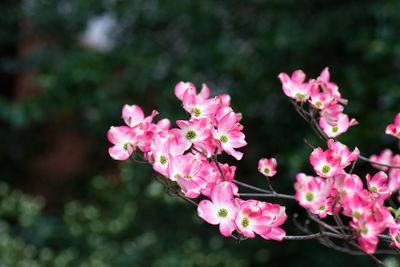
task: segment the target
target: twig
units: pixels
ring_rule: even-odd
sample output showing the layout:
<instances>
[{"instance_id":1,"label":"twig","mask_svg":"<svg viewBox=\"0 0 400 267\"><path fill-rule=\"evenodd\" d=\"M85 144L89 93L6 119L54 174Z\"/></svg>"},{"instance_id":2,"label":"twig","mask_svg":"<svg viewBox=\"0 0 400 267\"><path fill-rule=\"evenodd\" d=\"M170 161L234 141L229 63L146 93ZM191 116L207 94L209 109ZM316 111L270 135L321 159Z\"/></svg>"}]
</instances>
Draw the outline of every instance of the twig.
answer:
<instances>
[{"instance_id":1,"label":"twig","mask_svg":"<svg viewBox=\"0 0 400 267\"><path fill-rule=\"evenodd\" d=\"M208 159L207 155L201 151L197 149L193 146L192 145L192 150L193 150L204 156L204 157Z\"/></svg>"},{"instance_id":2,"label":"twig","mask_svg":"<svg viewBox=\"0 0 400 267\"><path fill-rule=\"evenodd\" d=\"M304 240L317 239L325 236L330 237L341 239L345 239L348 237L328 232L326 232L320 233L322 232L318 233L312 234L300 236L285 236L284 239L287 240Z\"/></svg>"},{"instance_id":3,"label":"twig","mask_svg":"<svg viewBox=\"0 0 400 267\"><path fill-rule=\"evenodd\" d=\"M378 165L391 168L400 168L400 165L396 165L386 164L374 161L371 160L365 157L360 155L359 158L364 161L368 162L372 164Z\"/></svg>"},{"instance_id":4,"label":"twig","mask_svg":"<svg viewBox=\"0 0 400 267\"><path fill-rule=\"evenodd\" d=\"M271 181L270 183L270 178L268 177L266 177L267 183L269 188L271 192L276 193L272 186Z\"/></svg>"},{"instance_id":5,"label":"twig","mask_svg":"<svg viewBox=\"0 0 400 267\"><path fill-rule=\"evenodd\" d=\"M239 193L241 197L273 197L285 199L294 199L294 196L290 195L275 193L277 192L273 192L271 193L262 193L264 194L258 193Z\"/></svg>"},{"instance_id":6,"label":"twig","mask_svg":"<svg viewBox=\"0 0 400 267\"><path fill-rule=\"evenodd\" d=\"M349 174L352 174L353 171L355 166L358 159L358 158L354 160L351 167Z\"/></svg>"},{"instance_id":7,"label":"twig","mask_svg":"<svg viewBox=\"0 0 400 267\"><path fill-rule=\"evenodd\" d=\"M215 163L224 181L226 181L226 179L223 173L221 167L220 169L219 163L217 159L217 152L218 148L216 146L214 154L212 157L212 159Z\"/></svg>"},{"instance_id":8,"label":"twig","mask_svg":"<svg viewBox=\"0 0 400 267\"><path fill-rule=\"evenodd\" d=\"M304 138L304 141L306 144L307 145L312 149L315 150L315 147L313 146Z\"/></svg>"}]
</instances>

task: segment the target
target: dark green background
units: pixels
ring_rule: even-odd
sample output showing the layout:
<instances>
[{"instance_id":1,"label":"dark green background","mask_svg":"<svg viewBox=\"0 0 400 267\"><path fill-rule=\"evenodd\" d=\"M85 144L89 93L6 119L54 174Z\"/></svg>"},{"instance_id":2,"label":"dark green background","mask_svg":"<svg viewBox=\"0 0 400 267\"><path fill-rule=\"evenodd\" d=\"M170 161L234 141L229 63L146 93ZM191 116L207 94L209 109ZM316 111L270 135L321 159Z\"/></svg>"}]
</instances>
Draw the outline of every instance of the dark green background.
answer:
<instances>
[{"instance_id":1,"label":"dark green background","mask_svg":"<svg viewBox=\"0 0 400 267\"><path fill-rule=\"evenodd\" d=\"M11 266L324 266L374 266L368 257L349 256L323 247L313 240L285 242L266 241L259 238L236 244L234 240L222 238L216 227L207 224L197 217L194 207L178 199L167 196L164 189L152 179L151 167L113 161L107 154L109 144L105 134L111 125L122 125L121 109L124 104L139 104L148 115L153 108L161 112L159 118L182 119L187 118L172 91L178 81L192 81L200 88L202 83L207 83L213 95L227 93L231 94L233 110L243 113L243 123L248 145L240 150L245 153L242 161L236 162L229 156L222 160L238 166L237 179L260 186L266 186L263 177L257 173L257 162L260 157L277 157L278 173L273 182L278 191L294 194L292 184L298 171L312 173L307 159L311 150L302 142L304 137L316 146L321 144L297 114L283 93L277 75L281 72L289 73L300 68L311 78L316 78L324 67L329 66L332 78L339 86L343 97L350 100L344 111L361 122L338 139L351 147L358 146L364 156L379 152L386 146L398 152L394 138L384 135L384 129L400 110L400 2L395 0L367 1L294 0L248 1L158 1L78 0L46 1L42 0L22 1L8 0L0 3L0 70L1 86L0 109L0 243L0 265ZM46 169L36 172L30 167L37 157L57 152L57 141L66 133L72 133L86 139L82 171L71 174L65 179L55 179ZM115 19L117 27L113 32L114 47L106 52L93 50L80 44L79 39L89 20L107 13ZM20 98L16 92L17 78L28 72L35 73L30 86L41 88L41 93ZM293 213L302 211L294 202L270 200L286 205L289 218L284 226L289 234L301 234L291 222ZM40 41L27 56L21 57L21 45L36 41ZM367 164L359 162L355 169L361 176L373 171ZM395 258L382 257L389 262ZM52 164L63 164L62 160Z\"/></svg>"}]
</instances>

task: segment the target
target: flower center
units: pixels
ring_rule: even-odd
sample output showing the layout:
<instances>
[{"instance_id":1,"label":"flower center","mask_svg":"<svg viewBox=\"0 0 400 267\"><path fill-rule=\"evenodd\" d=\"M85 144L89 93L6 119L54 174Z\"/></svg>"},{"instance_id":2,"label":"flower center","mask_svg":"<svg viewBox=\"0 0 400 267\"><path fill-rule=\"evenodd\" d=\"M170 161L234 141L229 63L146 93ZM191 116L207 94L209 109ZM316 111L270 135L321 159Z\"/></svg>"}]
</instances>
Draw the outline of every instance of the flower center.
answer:
<instances>
[{"instance_id":1,"label":"flower center","mask_svg":"<svg viewBox=\"0 0 400 267\"><path fill-rule=\"evenodd\" d=\"M318 101L314 104L318 107L321 107L322 105L323 104L319 101Z\"/></svg>"},{"instance_id":2,"label":"flower center","mask_svg":"<svg viewBox=\"0 0 400 267\"><path fill-rule=\"evenodd\" d=\"M324 165L322 169L322 172L325 174L327 174L330 170L331 169L329 165Z\"/></svg>"},{"instance_id":3,"label":"flower center","mask_svg":"<svg viewBox=\"0 0 400 267\"><path fill-rule=\"evenodd\" d=\"M359 219L361 215L360 212L356 211L353 213L354 218Z\"/></svg>"},{"instance_id":4,"label":"flower center","mask_svg":"<svg viewBox=\"0 0 400 267\"><path fill-rule=\"evenodd\" d=\"M313 199L313 194L310 192L309 191L306 195L306 199L309 201L312 201Z\"/></svg>"},{"instance_id":5,"label":"flower center","mask_svg":"<svg viewBox=\"0 0 400 267\"><path fill-rule=\"evenodd\" d=\"M270 170L269 168L264 168L264 173L267 174L271 171Z\"/></svg>"},{"instance_id":6,"label":"flower center","mask_svg":"<svg viewBox=\"0 0 400 267\"><path fill-rule=\"evenodd\" d=\"M306 96L305 94L297 93L296 96L297 97L301 99L303 102L305 100Z\"/></svg>"},{"instance_id":7,"label":"flower center","mask_svg":"<svg viewBox=\"0 0 400 267\"><path fill-rule=\"evenodd\" d=\"M128 146L130 145L134 145L130 142L126 142L128 143L125 143L123 147L125 149L123 150L128 150Z\"/></svg>"},{"instance_id":8,"label":"flower center","mask_svg":"<svg viewBox=\"0 0 400 267\"><path fill-rule=\"evenodd\" d=\"M201 114L201 113L200 109L196 108L195 107L193 112L195 117L199 117Z\"/></svg>"},{"instance_id":9,"label":"flower center","mask_svg":"<svg viewBox=\"0 0 400 267\"><path fill-rule=\"evenodd\" d=\"M364 227L362 231L364 233L362 234L367 234L368 232L368 228L366 227Z\"/></svg>"},{"instance_id":10,"label":"flower center","mask_svg":"<svg viewBox=\"0 0 400 267\"><path fill-rule=\"evenodd\" d=\"M243 218L241 223L243 227L247 227L249 225L249 221L247 217Z\"/></svg>"},{"instance_id":11,"label":"flower center","mask_svg":"<svg viewBox=\"0 0 400 267\"><path fill-rule=\"evenodd\" d=\"M371 186L371 190L375 192L377 192L377 187L375 186Z\"/></svg>"},{"instance_id":12,"label":"flower center","mask_svg":"<svg viewBox=\"0 0 400 267\"><path fill-rule=\"evenodd\" d=\"M325 204L324 204L320 206L319 209L320 210L322 211L326 209L326 208Z\"/></svg>"},{"instance_id":13,"label":"flower center","mask_svg":"<svg viewBox=\"0 0 400 267\"><path fill-rule=\"evenodd\" d=\"M332 130L335 134L338 130L338 127L336 126L332 128Z\"/></svg>"},{"instance_id":14,"label":"flower center","mask_svg":"<svg viewBox=\"0 0 400 267\"><path fill-rule=\"evenodd\" d=\"M167 163L167 157L165 155L161 155L160 158L160 163L163 165Z\"/></svg>"},{"instance_id":15,"label":"flower center","mask_svg":"<svg viewBox=\"0 0 400 267\"><path fill-rule=\"evenodd\" d=\"M228 213L226 209L220 209L218 212L218 216L221 217L225 217L229 214Z\"/></svg>"},{"instance_id":16,"label":"flower center","mask_svg":"<svg viewBox=\"0 0 400 267\"><path fill-rule=\"evenodd\" d=\"M220 138L220 140L222 143L226 143L228 140L227 136L226 135L222 135Z\"/></svg>"},{"instance_id":17,"label":"flower center","mask_svg":"<svg viewBox=\"0 0 400 267\"><path fill-rule=\"evenodd\" d=\"M192 179L192 176L188 175L185 177L188 179Z\"/></svg>"},{"instance_id":18,"label":"flower center","mask_svg":"<svg viewBox=\"0 0 400 267\"><path fill-rule=\"evenodd\" d=\"M191 131L188 131L186 135L186 137L188 140L192 140L192 139L196 138L197 134L196 136L196 131L195 133L192 129Z\"/></svg>"}]
</instances>

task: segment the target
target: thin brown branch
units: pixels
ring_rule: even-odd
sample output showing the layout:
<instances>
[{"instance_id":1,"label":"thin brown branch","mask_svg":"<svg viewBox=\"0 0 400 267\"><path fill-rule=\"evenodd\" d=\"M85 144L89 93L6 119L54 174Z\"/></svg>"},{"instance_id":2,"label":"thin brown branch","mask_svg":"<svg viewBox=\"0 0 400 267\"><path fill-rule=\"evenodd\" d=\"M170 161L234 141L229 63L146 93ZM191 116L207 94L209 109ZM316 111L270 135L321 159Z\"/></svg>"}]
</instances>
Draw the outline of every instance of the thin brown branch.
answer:
<instances>
[{"instance_id":1,"label":"thin brown branch","mask_svg":"<svg viewBox=\"0 0 400 267\"><path fill-rule=\"evenodd\" d=\"M236 180L233 180L234 183L241 186L263 193L264 194L259 194L247 193L239 194L242 196L262 197L273 197L289 199L294 199L294 196L292 195L281 194L274 191L270 191L253 186L247 184Z\"/></svg>"},{"instance_id":2,"label":"thin brown branch","mask_svg":"<svg viewBox=\"0 0 400 267\"><path fill-rule=\"evenodd\" d=\"M294 196L291 195L281 194L274 192L270 192L272 193L239 193L241 197L272 197L286 199L294 199Z\"/></svg>"},{"instance_id":3,"label":"thin brown branch","mask_svg":"<svg viewBox=\"0 0 400 267\"><path fill-rule=\"evenodd\" d=\"M400 168L400 165L398 165L386 164L374 161L371 160L365 157L360 155L359 157L360 159L369 163L381 166L392 168Z\"/></svg>"}]
</instances>

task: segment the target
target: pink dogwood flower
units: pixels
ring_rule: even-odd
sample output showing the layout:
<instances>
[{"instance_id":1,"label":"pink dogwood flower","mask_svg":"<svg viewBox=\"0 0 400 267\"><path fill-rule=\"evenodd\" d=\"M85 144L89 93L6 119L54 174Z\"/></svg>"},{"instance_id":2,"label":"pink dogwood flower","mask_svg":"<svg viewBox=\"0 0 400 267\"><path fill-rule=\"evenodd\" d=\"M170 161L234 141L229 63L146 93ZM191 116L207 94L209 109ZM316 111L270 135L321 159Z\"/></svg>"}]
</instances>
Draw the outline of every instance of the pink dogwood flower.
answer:
<instances>
[{"instance_id":1,"label":"pink dogwood flower","mask_svg":"<svg viewBox=\"0 0 400 267\"><path fill-rule=\"evenodd\" d=\"M136 150L137 144L137 137L135 132L130 127L126 126L120 126L116 127L112 126L107 133L107 138L114 146L109 148L109 153L112 158L116 160L125 160L129 158L132 153Z\"/></svg>"},{"instance_id":2,"label":"pink dogwood flower","mask_svg":"<svg viewBox=\"0 0 400 267\"><path fill-rule=\"evenodd\" d=\"M310 91L310 98L308 101L313 107L320 110L324 110L332 101L333 99L329 93L321 92L320 91L318 83L315 83L315 82L311 84Z\"/></svg>"},{"instance_id":3,"label":"pink dogwood flower","mask_svg":"<svg viewBox=\"0 0 400 267\"><path fill-rule=\"evenodd\" d=\"M305 101L305 100L309 99L311 83L304 83L306 76L302 70L295 70L290 78L287 73L280 73L278 76L282 84L282 88L284 92L287 96L297 100L299 102Z\"/></svg>"},{"instance_id":4,"label":"pink dogwood flower","mask_svg":"<svg viewBox=\"0 0 400 267\"><path fill-rule=\"evenodd\" d=\"M342 98L338 88L337 84L334 83L330 81L330 75L328 67L324 68L320 75L317 79L317 81L323 89L323 91L328 93L339 102L343 104L347 104L348 101L347 100Z\"/></svg>"},{"instance_id":5,"label":"pink dogwood flower","mask_svg":"<svg viewBox=\"0 0 400 267\"><path fill-rule=\"evenodd\" d=\"M244 146L248 143L244 140L245 136L241 131L243 127L237 122L237 115L233 112L229 112L219 120L217 125L217 129L212 129L211 131L212 135L219 143L224 151L238 160L242 159L243 153L235 150L235 148L239 148Z\"/></svg>"},{"instance_id":6,"label":"pink dogwood flower","mask_svg":"<svg viewBox=\"0 0 400 267\"><path fill-rule=\"evenodd\" d=\"M262 238L267 239L271 239L279 241L283 240L284 236L286 236L286 232L282 229L279 226L283 224L286 220L287 216L285 212L285 207L281 206L277 204L272 204L267 202L263 202L259 201L258 204L262 211L262 216L266 216L272 219L269 223L270 228L271 226L271 231L267 233L261 235Z\"/></svg>"},{"instance_id":7,"label":"pink dogwood flower","mask_svg":"<svg viewBox=\"0 0 400 267\"><path fill-rule=\"evenodd\" d=\"M375 253L379 239L376 235L383 233L386 227L384 222L375 220L373 215L362 215L360 219L355 222L353 221L349 224L357 230L359 235L358 242L365 253L371 254Z\"/></svg>"},{"instance_id":8,"label":"pink dogwood flower","mask_svg":"<svg viewBox=\"0 0 400 267\"><path fill-rule=\"evenodd\" d=\"M179 156L171 157L170 162L168 166L168 176L170 180L177 182L180 187L182 192L186 196L190 198L195 198L199 196L202 190L204 190L207 184L205 180L201 176L201 169L202 161L194 155L188 152L187 154Z\"/></svg>"},{"instance_id":9,"label":"pink dogwood flower","mask_svg":"<svg viewBox=\"0 0 400 267\"><path fill-rule=\"evenodd\" d=\"M361 188L359 191L355 191L350 194L348 194L344 195L341 199L341 203L344 209L343 210L343 214L352 218L355 223L362 215L367 214L371 211L372 204L371 199L371 193L366 190Z\"/></svg>"},{"instance_id":10,"label":"pink dogwood flower","mask_svg":"<svg viewBox=\"0 0 400 267\"><path fill-rule=\"evenodd\" d=\"M236 217L235 224L236 222L237 231L249 238L254 238L256 234L261 235L265 235L271 232L271 224L272 218L268 216L264 216L261 208L257 204L258 201L253 200L241 201L239 211Z\"/></svg>"},{"instance_id":11,"label":"pink dogwood flower","mask_svg":"<svg viewBox=\"0 0 400 267\"><path fill-rule=\"evenodd\" d=\"M371 178L370 174L366 174L367 185L370 191L374 194L381 196L390 194L390 191L387 182L388 177L386 173L382 171L380 171L373 176L371 180Z\"/></svg>"},{"instance_id":12,"label":"pink dogwood flower","mask_svg":"<svg viewBox=\"0 0 400 267\"><path fill-rule=\"evenodd\" d=\"M218 98L209 98L211 99L204 98L200 95L196 95L195 90L187 90L184 94L182 100L184 109L189 112L192 116L192 118L207 118L212 120L213 116L220 107L220 103Z\"/></svg>"},{"instance_id":13,"label":"pink dogwood flower","mask_svg":"<svg viewBox=\"0 0 400 267\"><path fill-rule=\"evenodd\" d=\"M338 121L338 116L343 113L344 109L344 108L341 104L333 103L335 104L330 103L329 105L320 112L321 116L325 119L326 123L334 127L337 125Z\"/></svg>"},{"instance_id":14,"label":"pink dogwood flower","mask_svg":"<svg viewBox=\"0 0 400 267\"><path fill-rule=\"evenodd\" d=\"M397 227L395 227L389 228L389 236L391 237L392 241L392 242L389 246L393 248L400 248L400 224L398 221L397 223Z\"/></svg>"},{"instance_id":15,"label":"pink dogwood flower","mask_svg":"<svg viewBox=\"0 0 400 267\"><path fill-rule=\"evenodd\" d=\"M334 150L329 149L325 151L324 151L319 147L318 147L311 153L310 157L310 161L315 171L319 176L327 178L327 177L331 177L334 175L339 174L343 172L343 168L341 167L340 166L341 160L340 156L336 154Z\"/></svg>"},{"instance_id":16,"label":"pink dogwood flower","mask_svg":"<svg viewBox=\"0 0 400 267\"><path fill-rule=\"evenodd\" d=\"M271 177L275 175L276 173L277 162L275 158L269 158L271 159L263 158L259 160L258 167L259 172L263 174L263 175L267 177Z\"/></svg>"},{"instance_id":17,"label":"pink dogwood flower","mask_svg":"<svg viewBox=\"0 0 400 267\"><path fill-rule=\"evenodd\" d=\"M350 165L352 161L356 160L359 157L360 153L359 149L356 147L351 153L347 146L339 142L336 142L332 139L328 139L327 144L329 149L334 151L336 155L340 156L340 167L344 168Z\"/></svg>"},{"instance_id":18,"label":"pink dogwood flower","mask_svg":"<svg viewBox=\"0 0 400 267\"><path fill-rule=\"evenodd\" d=\"M177 125L182 129L172 129L173 133L177 136L179 136L180 144L185 150L189 149L192 145L198 143L207 139L210 135L210 130L212 126L207 119L193 119L189 121L180 120L176 121Z\"/></svg>"},{"instance_id":19,"label":"pink dogwood flower","mask_svg":"<svg viewBox=\"0 0 400 267\"><path fill-rule=\"evenodd\" d=\"M233 193L232 188L229 182L222 182L215 185L212 191L210 196L211 200L202 200L199 204L197 210L199 216L207 222L213 225L219 225L220 233L226 237L229 237L236 228L235 219L237 215L238 211L238 207L233 199Z\"/></svg>"},{"instance_id":20,"label":"pink dogwood flower","mask_svg":"<svg viewBox=\"0 0 400 267\"><path fill-rule=\"evenodd\" d=\"M350 120L348 116L347 115L342 113L338 115L337 120L337 124L335 125L334 126L328 123L324 116L321 117L319 123L320 126L323 130L326 135L330 138L334 138L346 132L350 126L353 126L358 124L358 123L354 118Z\"/></svg>"},{"instance_id":21,"label":"pink dogwood flower","mask_svg":"<svg viewBox=\"0 0 400 267\"><path fill-rule=\"evenodd\" d=\"M295 182L294 187L296 191L295 198L299 203L299 204L305 208L309 208L313 210L317 210L324 204L326 200L329 196L331 191L331 188L327 180L317 177L308 176L303 173L299 173L296 177L297 181Z\"/></svg>"},{"instance_id":22,"label":"pink dogwood flower","mask_svg":"<svg viewBox=\"0 0 400 267\"><path fill-rule=\"evenodd\" d=\"M389 124L386 129L385 132L386 134L391 135L399 139L400 139L400 113L398 113L395 118L394 123L395 124Z\"/></svg>"}]
</instances>

